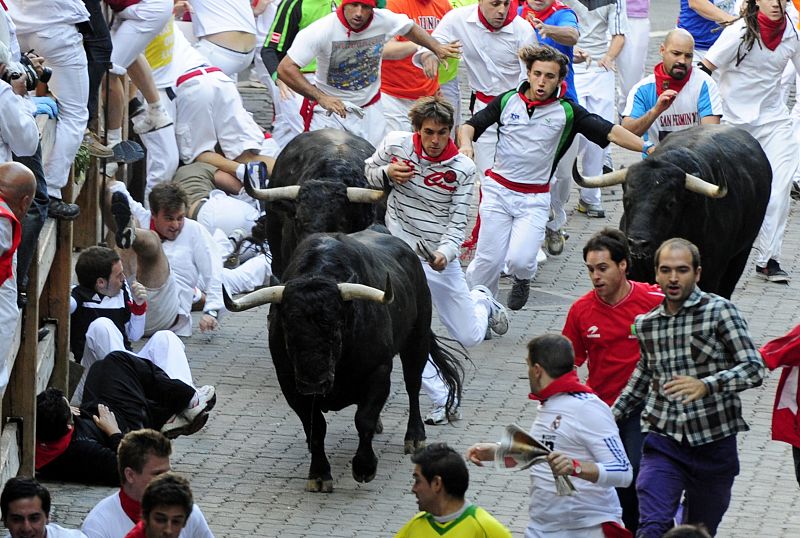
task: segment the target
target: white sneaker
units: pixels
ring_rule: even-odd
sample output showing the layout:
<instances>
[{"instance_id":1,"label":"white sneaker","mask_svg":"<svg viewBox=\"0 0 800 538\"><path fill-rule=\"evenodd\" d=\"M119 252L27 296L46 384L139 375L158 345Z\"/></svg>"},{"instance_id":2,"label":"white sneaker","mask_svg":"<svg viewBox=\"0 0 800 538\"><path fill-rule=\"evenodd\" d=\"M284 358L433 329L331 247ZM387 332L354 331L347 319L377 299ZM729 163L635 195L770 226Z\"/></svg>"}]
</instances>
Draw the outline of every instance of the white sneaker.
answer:
<instances>
[{"instance_id":1,"label":"white sneaker","mask_svg":"<svg viewBox=\"0 0 800 538\"><path fill-rule=\"evenodd\" d=\"M445 425L452 421L460 420L462 418L462 414L460 410L460 406L456 407L450 414L446 413L445 406L436 406L424 419L425 424L432 425Z\"/></svg>"},{"instance_id":2,"label":"white sneaker","mask_svg":"<svg viewBox=\"0 0 800 538\"><path fill-rule=\"evenodd\" d=\"M472 289L483 293L489 300L491 305L488 323L492 331L499 335L507 333L509 326L509 322L506 309L501 303L494 298L491 292L486 286L481 285L477 285Z\"/></svg>"},{"instance_id":3,"label":"white sneaker","mask_svg":"<svg viewBox=\"0 0 800 538\"><path fill-rule=\"evenodd\" d=\"M141 134L160 129L173 124L173 120L163 108L149 108L145 114L140 114L134 117L145 116L140 120L134 120L134 132Z\"/></svg>"},{"instance_id":4,"label":"white sneaker","mask_svg":"<svg viewBox=\"0 0 800 538\"><path fill-rule=\"evenodd\" d=\"M160 430L168 438L173 439L182 435L190 435L202 429L208 420L209 416L209 411L215 406L216 400L216 396L214 387L210 385L206 385L197 389L196 394L189 406L183 412L173 415Z\"/></svg>"}]
</instances>

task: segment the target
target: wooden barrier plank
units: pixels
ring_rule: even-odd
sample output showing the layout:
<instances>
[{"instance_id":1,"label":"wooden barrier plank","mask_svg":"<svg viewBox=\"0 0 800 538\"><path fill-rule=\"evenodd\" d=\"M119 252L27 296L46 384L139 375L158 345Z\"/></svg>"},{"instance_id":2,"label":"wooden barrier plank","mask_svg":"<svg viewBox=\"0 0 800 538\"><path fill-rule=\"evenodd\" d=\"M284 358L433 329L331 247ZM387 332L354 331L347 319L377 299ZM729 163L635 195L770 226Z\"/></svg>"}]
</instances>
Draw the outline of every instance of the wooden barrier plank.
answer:
<instances>
[{"instance_id":1,"label":"wooden barrier plank","mask_svg":"<svg viewBox=\"0 0 800 538\"><path fill-rule=\"evenodd\" d=\"M20 451L18 441L18 424L11 422L4 427L0 436L0 485L5 484L8 479L17 476L20 468Z\"/></svg>"},{"instance_id":2,"label":"wooden barrier plank","mask_svg":"<svg viewBox=\"0 0 800 538\"><path fill-rule=\"evenodd\" d=\"M37 349L37 369L36 394L39 394L49 386L55 363L56 338L57 332L57 325L53 323L48 323L43 326L50 331L38 344Z\"/></svg>"},{"instance_id":3,"label":"wooden barrier plank","mask_svg":"<svg viewBox=\"0 0 800 538\"><path fill-rule=\"evenodd\" d=\"M37 250L37 259L39 273L45 275L49 275L57 250L57 220L48 218L41 231L39 238ZM44 279L39 279L36 297L40 297L42 293L46 280Z\"/></svg>"}]
</instances>

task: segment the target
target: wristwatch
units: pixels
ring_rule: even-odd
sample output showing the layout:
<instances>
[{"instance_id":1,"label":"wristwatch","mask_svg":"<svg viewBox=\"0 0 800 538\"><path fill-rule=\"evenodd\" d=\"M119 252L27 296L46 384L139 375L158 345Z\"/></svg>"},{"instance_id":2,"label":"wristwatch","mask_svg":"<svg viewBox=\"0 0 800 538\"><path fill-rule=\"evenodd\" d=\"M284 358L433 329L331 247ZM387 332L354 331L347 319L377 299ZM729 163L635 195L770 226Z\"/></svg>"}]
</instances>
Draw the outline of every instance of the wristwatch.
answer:
<instances>
[{"instance_id":1,"label":"wristwatch","mask_svg":"<svg viewBox=\"0 0 800 538\"><path fill-rule=\"evenodd\" d=\"M210 311L206 311L205 314L210 316L214 318L214 319L218 319L218 311L216 310L208 310Z\"/></svg>"},{"instance_id":2,"label":"wristwatch","mask_svg":"<svg viewBox=\"0 0 800 538\"><path fill-rule=\"evenodd\" d=\"M582 467L579 461L573 458L572 462L573 466L573 469L572 476L578 476L582 471Z\"/></svg>"}]
</instances>

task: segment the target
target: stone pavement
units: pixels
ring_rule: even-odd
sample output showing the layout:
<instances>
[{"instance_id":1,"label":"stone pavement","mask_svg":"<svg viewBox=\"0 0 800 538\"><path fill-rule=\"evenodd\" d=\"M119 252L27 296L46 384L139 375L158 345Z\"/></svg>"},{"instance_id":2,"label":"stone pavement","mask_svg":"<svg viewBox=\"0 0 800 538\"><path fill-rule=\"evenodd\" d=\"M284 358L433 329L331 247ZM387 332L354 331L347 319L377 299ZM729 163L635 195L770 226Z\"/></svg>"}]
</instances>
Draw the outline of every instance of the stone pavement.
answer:
<instances>
[{"instance_id":1,"label":"stone pavement","mask_svg":"<svg viewBox=\"0 0 800 538\"><path fill-rule=\"evenodd\" d=\"M412 464L402 451L408 405L398 365L392 375L392 392L382 416L385 430L373 443L380 460L376 480L364 485L352 480L350 464L358 442L353 420L354 408L328 414L327 448L336 487L332 494L311 494L304 491L308 460L301 424L280 393L266 343L266 307L254 311L226 316L213 340L197 334L185 341L197 384L216 384L219 401L206 428L195 435L174 441L173 468L191 479L194 493L215 534L220 537L273 536L288 538L304 536L359 537L390 536L418 510L410 490ZM621 212L619 187L604 191L606 219L589 219L573 211L567 228L570 236L564 253L547 261L537 274L531 299L526 309L511 314L511 328L506 336L487 341L471 351L462 406L464 419L448 426L427 428L428 442L445 441L460 451L473 442L498 440L504 426L515 422L527 429L535 416L536 404L526 399L529 391L524 362L525 344L533 335L560 331L570 303L590 288L581 259L581 248L590 235L603 225L617 225ZM759 388L743 393L745 416L752 430L739 438L742 471L734 488L732 502L718 536L800 537L799 490L793 474L791 451L787 445L770 441L770 415L778 376L776 372ZM765 283L754 276L750 264L733 298L748 320L757 345L788 331L794 324L800 301L796 283L786 286ZM521 536L527 519L528 475L470 466L471 486L467 495L509 526L515 536ZM78 526L92 505L115 490L54 483L49 484L54 497L52 520L70 526ZM650 64L656 63L657 47L664 30L674 24L677 0L654 1ZM800 280L800 240L798 207L794 203L785 246L784 266ZM616 165L635 162L639 155L615 150ZM423 414L429 402L422 397ZM445 334L437 321L437 333Z\"/></svg>"}]
</instances>

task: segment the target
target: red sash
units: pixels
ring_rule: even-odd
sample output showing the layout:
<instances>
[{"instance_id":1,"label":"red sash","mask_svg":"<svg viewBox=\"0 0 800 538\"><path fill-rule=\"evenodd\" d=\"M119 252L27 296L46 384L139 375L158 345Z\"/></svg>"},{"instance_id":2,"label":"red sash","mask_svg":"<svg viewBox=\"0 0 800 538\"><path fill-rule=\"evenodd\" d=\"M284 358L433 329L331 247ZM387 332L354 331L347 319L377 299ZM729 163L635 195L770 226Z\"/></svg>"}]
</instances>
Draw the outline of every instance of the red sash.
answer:
<instances>
[{"instance_id":1,"label":"red sash","mask_svg":"<svg viewBox=\"0 0 800 538\"><path fill-rule=\"evenodd\" d=\"M0 197L0 218L6 218L10 221L12 229L12 247L0 256L0 286L2 286L9 278L13 276L13 257L19 245L21 237L21 227L18 220L4 200Z\"/></svg>"}]
</instances>

